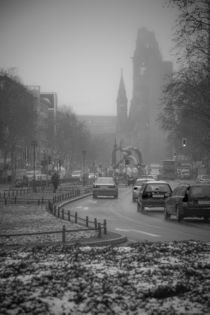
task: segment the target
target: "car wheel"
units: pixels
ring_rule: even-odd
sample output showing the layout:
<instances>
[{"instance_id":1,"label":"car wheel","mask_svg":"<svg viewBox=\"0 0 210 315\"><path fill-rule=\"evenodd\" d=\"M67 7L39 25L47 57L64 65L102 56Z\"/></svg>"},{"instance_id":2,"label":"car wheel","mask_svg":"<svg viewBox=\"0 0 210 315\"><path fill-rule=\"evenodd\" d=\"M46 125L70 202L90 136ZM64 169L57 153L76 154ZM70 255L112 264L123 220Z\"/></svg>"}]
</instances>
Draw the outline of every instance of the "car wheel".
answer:
<instances>
[{"instance_id":1,"label":"car wheel","mask_svg":"<svg viewBox=\"0 0 210 315\"><path fill-rule=\"evenodd\" d=\"M166 220L170 218L170 214L167 212L167 208L165 205L164 210L164 219Z\"/></svg>"},{"instance_id":2,"label":"car wheel","mask_svg":"<svg viewBox=\"0 0 210 315\"><path fill-rule=\"evenodd\" d=\"M177 204L176 209L176 218L179 223L182 219L183 218L180 212L180 208Z\"/></svg>"}]
</instances>

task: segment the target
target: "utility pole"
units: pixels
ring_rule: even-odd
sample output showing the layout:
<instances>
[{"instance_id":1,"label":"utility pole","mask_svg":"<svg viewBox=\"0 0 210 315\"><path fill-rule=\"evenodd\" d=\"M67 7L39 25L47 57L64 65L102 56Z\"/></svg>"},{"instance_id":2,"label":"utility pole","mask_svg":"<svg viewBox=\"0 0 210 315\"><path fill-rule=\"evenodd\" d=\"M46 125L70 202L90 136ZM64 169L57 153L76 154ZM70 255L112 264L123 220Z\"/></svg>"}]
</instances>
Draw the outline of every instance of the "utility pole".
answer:
<instances>
[{"instance_id":1,"label":"utility pole","mask_svg":"<svg viewBox=\"0 0 210 315\"><path fill-rule=\"evenodd\" d=\"M35 140L33 140L31 144L32 144L33 150L33 192L37 191L36 190L36 153L37 141Z\"/></svg>"},{"instance_id":2,"label":"utility pole","mask_svg":"<svg viewBox=\"0 0 210 315\"><path fill-rule=\"evenodd\" d=\"M85 172L86 164L85 166L86 162L86 150L82 150L82 173L83 183L83 187L85 184Z\"/></svg>"}]
</instances>

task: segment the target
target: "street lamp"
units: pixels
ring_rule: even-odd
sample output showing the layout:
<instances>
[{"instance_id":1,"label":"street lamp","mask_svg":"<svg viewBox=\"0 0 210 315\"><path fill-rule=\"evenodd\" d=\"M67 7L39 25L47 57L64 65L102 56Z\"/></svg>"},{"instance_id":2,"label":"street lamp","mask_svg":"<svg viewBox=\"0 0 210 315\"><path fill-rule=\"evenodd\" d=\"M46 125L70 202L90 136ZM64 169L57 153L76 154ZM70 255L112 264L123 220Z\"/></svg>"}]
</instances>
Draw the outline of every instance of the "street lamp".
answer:
<instances>
[{"instance_id":1,"label":"street lamp","mask_svg":"<svg viewBox=\"0 0 210 315\"><path fill-rule=\"evenodd\" d=\"M83 179L83 187L85 184L85 169L86 165L85 167L86 159L86 150L82 150L82 173L83 177L82 175Z\"/></svg>"},{"instance_id":2,"label":"street lamp","mask_svg":"<svg viewBox=\"0 0 210 315\"><path fill-rule=\"evenodd\" d=\"M33 148L33 190L35 193L36 189L35 183L36 177L35 175L36 171L36 151L37 141L35 140L33 140L31 144Z\"/></svg>"}]
</instances>

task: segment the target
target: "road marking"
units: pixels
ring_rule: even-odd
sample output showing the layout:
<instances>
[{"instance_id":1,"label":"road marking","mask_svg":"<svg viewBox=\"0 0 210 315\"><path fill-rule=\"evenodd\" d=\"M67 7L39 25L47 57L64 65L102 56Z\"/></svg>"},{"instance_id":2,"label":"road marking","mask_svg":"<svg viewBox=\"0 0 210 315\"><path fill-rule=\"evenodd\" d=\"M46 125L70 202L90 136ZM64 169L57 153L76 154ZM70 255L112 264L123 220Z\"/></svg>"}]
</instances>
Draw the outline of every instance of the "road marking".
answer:
<instances>
[{"instance_id":1,"label":"road marking","mask_svg":"<svg viewBox=\"0 0 210 315\"><path fill-rule=\"evenodd\" d=\"M141 230L131 229L127 229L115 228L116 231L127 232L134 232L138 233L143 234L154 237L160 237L160 235L146 232Z\"/></svg>"},{"instance_id":2,"label":"road marking","mask_svg":"<svg viewBox=\"0 0 210 315\"><path fill-rule=\"evenodd\" d=\"M85 211L89 210L89 207L83 206L77 206L76 209L78 209L85 210Z\"/></svg>"}]
</instances>

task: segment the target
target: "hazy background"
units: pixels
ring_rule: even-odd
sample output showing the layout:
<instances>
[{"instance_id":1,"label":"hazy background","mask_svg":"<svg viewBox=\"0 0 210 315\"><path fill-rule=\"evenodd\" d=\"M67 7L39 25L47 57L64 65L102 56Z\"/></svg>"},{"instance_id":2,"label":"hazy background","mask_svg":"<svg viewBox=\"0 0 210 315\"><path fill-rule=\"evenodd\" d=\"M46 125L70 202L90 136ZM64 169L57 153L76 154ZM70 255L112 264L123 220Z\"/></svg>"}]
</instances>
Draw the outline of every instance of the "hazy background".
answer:
<instances>
[{"instance_id":1,"label":"hazy background","mask_svg":"<svg viewBox=\"0 0 210 315\"><path fill-rule=\"evenodd\" d=\"M171 9L163 7L163 0L0 0L0 43L1 47L0 64L1 69L15 67L18 75L25 85L40 85L42 92L56 92L58 96L58 105L66 104L70 106L76 114L105 115L116 115L116 100L118 91L121 69L123 69L126 90L129 102L132 96L132 57L134 53L138 28L145 26L150 30L154 30L164 60L173 60L173 56L169 54L172 47L171 37L172 33L171 29L175 18L175 12Z\"/></svg>"}]
</instances>

